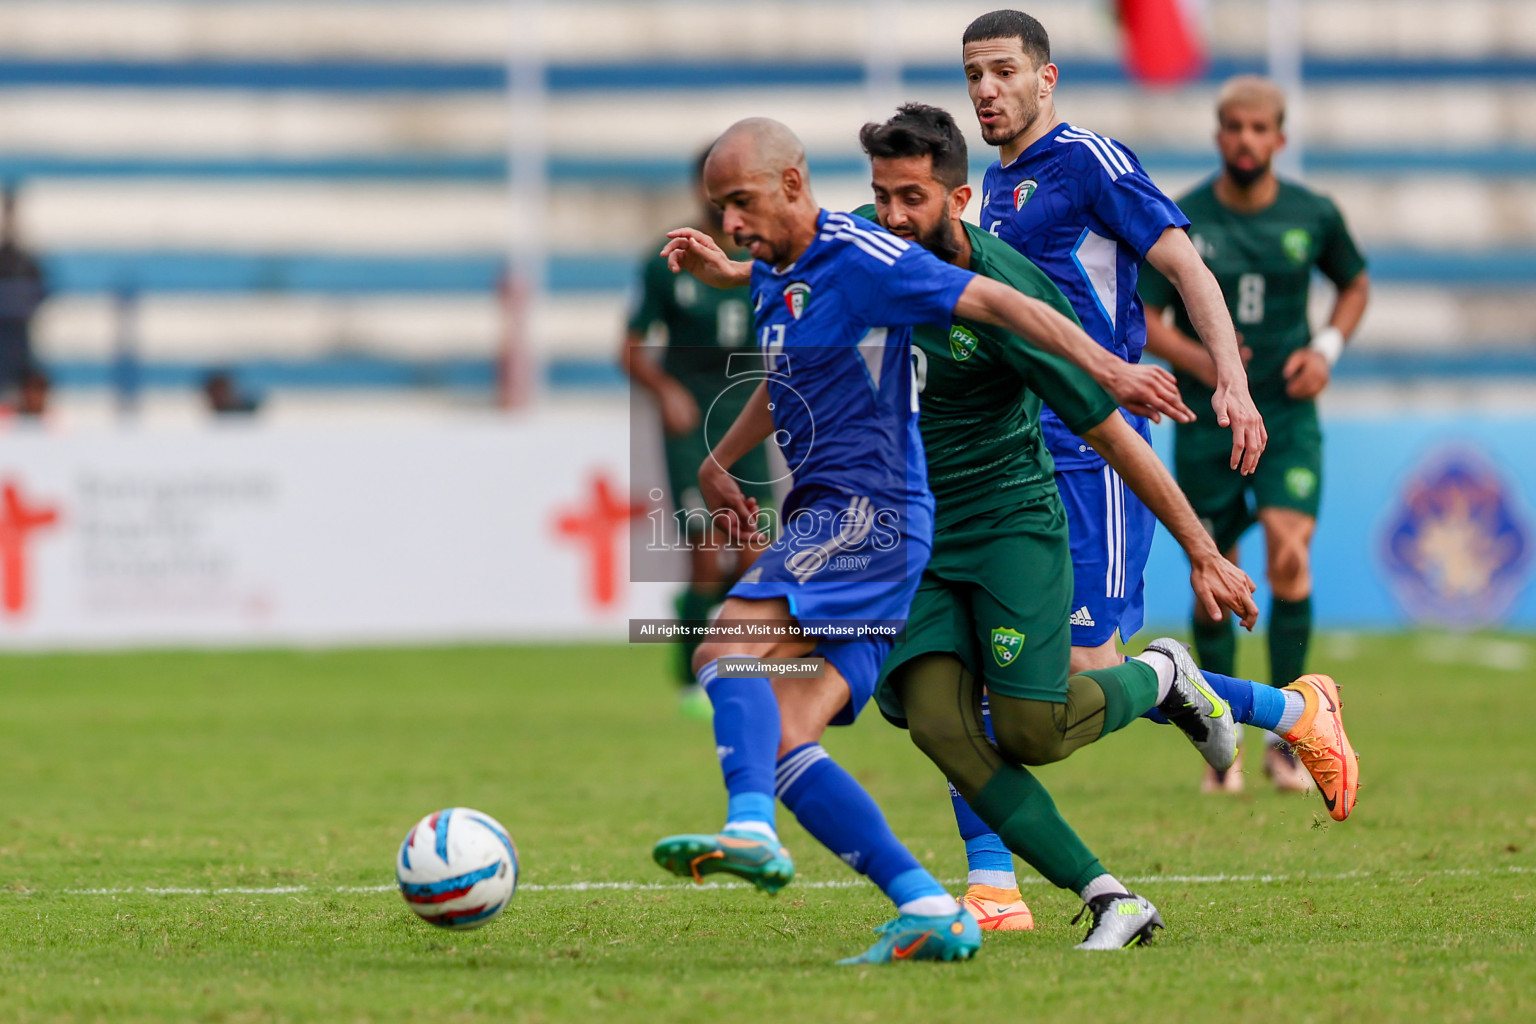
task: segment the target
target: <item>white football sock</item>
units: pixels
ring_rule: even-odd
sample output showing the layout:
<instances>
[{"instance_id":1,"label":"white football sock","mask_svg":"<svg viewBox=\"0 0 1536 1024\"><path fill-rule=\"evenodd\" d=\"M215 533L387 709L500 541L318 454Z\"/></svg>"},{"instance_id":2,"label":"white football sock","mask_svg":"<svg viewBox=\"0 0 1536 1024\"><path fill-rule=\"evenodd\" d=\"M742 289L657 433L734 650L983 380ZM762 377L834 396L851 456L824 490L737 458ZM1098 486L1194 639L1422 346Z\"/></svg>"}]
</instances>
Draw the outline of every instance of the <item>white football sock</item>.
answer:
<instances>
[{"instance_id":1,"label":"white football sock","mask_svg":"<svg viewBox=\"0 0 1536 1024\"><path fill-rule=\"evenodd\" d=\"M1128 889L1112 875L1106 873L1098 876L1089 882L1080 893L1080 897L1086 903L1102 895L1117 895L1127 893Z\"/></svg>"},{"instance_id":2,"label":"white football sock","mask_svg":"<svg viewBox=\"0 0 1536 1024\"><path fill-rule=\"evenodd\" d=\"M969 870L966 884L987 886L1004 890L1018 890L1018 883L1015 873L1011 871L989 870Z\"/></svg>"},{"instance_id":3,"label":"white football sock","mask_svg":"<svg viewBox=\"0 0 1536 1024\"><path fill-rule=\"evenodd\" d=\"M1158 682L1157 705L1167 698L1175 677L1176 667L1172 659L1166 655L1154 650L1148 650L1139 655L1135 656L1134 660L1140 661L1152 668L1157 675Z\"/></svg>"},{"instance_id":4,"label":"white football sock","mask_svg":"<svg viewBox=\"0 0 1536 1024\"><path fill-rule=\"evenodd\" d=\"M959 912L960 906L952 895L944 894L921 897L899 905L897 909L900 914L908 914L918 916L953 916Z\"/></svg>"},{"instance_id":5,"label":"white football sock","mask_svg":"<svg viewBox=\"0 0 1536 1024\"><path fill-rule=\"evenodd\" d=\"M778 842L778 837L774 828L763 821L750 820L737 822L727 822L723 827L722 831L744 831L758 834L771 842Z\"/></svg>"},{"instance_id":6,"label":"white football sock","mask_svg":"<svg viewBox=\"0 0 1536 1024\"><path fill-rule=\"evenodd\" d=\"M1285 699L1285 709L1272 735L1278 735L1282 737L1294 728L1305 710L1306 704L1302 694L1294 690L1282 689L1282 693Z\"/></svg>"}]
</instances>

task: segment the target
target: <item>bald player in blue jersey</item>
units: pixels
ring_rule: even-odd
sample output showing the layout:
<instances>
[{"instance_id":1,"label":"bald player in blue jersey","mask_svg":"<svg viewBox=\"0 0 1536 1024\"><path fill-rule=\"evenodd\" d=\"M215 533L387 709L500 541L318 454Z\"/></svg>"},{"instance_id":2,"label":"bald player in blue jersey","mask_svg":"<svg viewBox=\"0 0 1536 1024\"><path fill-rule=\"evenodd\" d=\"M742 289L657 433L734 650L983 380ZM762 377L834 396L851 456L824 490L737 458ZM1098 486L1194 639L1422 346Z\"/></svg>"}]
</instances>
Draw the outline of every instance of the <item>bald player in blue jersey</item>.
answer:
<instances>
[{"instance_id":1,"label":"bald player in blue jersey","mask_svg":"<svg viewBox=\"0 0 1536 1024\"><path fill-rule=\"evenodd\" d=\"M718 622L742 625L743 636L705 640L693 664L714 708L715 741L728 793L726 822L720 833L675 835L659 841L653 854L659 865L686 878L724 871L773 894L793 879L793 863L776 836L775 797L829 850L879 886L897 907L898 916L880 928L881 940L850 963L969 958L981 944L977 923L896 839L873 800L819 745L828 725L851 723L870 697L895 636L868 631L902 624L932 547L933 506L918 428L910 344L911 326L962 316L1001 326L1081 365L1123 405L1140 413L1190 419L1167 371L1130 365L1102 348L1050 305L944 262L864 219L820 210L811 194L802 145L784 125L758 117L737 123L714 144L703 177L710 200L724 211L724 230L754 258L749 271L730 260L708 236L688 228L674 232L664 252L672 266L717 287L737 286L748 272L762 360L751 399L699 470L703 498L736 530L756 528L757 509L728 471L735 460L771 436L779 444L794 477L779 535L729 593ZM777 673L789 658L824 658L820 676L793 679ZM792 621L805 635L755 638L746 627ZM864 638L846 639L848 629L866 630Z\"/></svg>"}]
</instances>

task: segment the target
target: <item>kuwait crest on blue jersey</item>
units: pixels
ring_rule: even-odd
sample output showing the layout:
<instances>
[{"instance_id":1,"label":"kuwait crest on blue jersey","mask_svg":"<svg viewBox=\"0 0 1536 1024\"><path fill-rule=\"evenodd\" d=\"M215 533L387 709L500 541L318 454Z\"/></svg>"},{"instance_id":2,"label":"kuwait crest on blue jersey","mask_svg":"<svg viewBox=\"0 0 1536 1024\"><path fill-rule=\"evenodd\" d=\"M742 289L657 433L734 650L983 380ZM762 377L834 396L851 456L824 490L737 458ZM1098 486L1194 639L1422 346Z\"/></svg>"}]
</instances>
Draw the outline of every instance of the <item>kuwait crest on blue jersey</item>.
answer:
<instances>
[{"instance_id":1,"label":"kuwait crest on blue jersey","mask_svg":"<svg viewBox=\"0 0 1536 1024\"><path fill-rule=\"evenodd\" d=\"M1032 197L1038 187L1037 179L1027 178L1015 185L1013 193L1014 206L1016 210L1021 209Z\"/></svg>"},{"instance_id":2,"label":"kuwait crest on blue jersey","mask_svg":"<svg viewBox=\"0 0 1536 1024\"><path fill-rule=\"evenodd\" d=\"M795 281L786 286L783 293L785 303L788 310L795 320L800 320L808 306L812 290L809 285L802 281Z\"/></svg>"},{"instance_id":3,"label":"kuwait crest on blue jersey","mask_svg":"<svg viewBox=\"0 0 1536 1024\"><path fill-rule=\"evenodd\" d=\"M1382 560L1395 593L1410 614L1419 619L1459 625L1493 624L1500 620L1524 585L1531 560L1532 530L1511 486L1485 456L1473 449L1460 449L1436 453L1407 480L1387 521L1383 537Z\"/></svg>"}]
</instances>

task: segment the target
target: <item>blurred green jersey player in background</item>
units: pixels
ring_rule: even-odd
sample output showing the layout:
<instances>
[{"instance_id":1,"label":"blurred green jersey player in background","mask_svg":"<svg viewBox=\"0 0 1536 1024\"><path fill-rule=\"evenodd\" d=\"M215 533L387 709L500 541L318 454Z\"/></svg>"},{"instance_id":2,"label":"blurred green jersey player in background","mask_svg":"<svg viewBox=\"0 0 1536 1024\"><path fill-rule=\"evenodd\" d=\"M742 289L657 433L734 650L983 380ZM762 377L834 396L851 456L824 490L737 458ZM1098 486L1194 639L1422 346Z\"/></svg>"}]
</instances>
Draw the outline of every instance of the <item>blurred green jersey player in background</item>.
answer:
<instances>
[{"instance_id":1,"label":"blurred green jersey player in background","mask_svg":"<svg viewBox=\"0 0 1536 1024\"><path fill-rule=\"evenodd\" d=\"M722 599L729 584L749 567L764 542L754 536L748 544L726 549L708 528L708 513L698 488L698 470L713 444L734 421L751 389L727 389L728 363L733 353L756 353L752 312L747 288L713 289L686 274L672 274L665 258L655 254L643 263L638 297L628 319L621 360L623 370L654 397L660 413L670 494L680 533L689 548L689 584L675 600L678 619L701 621ZM698 639L680 640L677 668L683 714L707 719L710 703L694 680L691 663ZM771 498L770 471L764 448L758 447L733 467L747 493L765 507ZM694 163L692 185L699 210L697 225L730 252L734 248L722 233L720 211L705 198L699 176L707 150ZM644 350L658 334L664 343L659 360ZM705 437L706 416L714 437Z\"/></svg>"},{"instance_id":2,"label":"blurred green jersey player in background","mask_svg":"<svg viewBox=\"0 0 1536 1024\"><path fill-rule=\"evenodd\" d=\"M1228 80L1218 96L1216 141L1223 161L1222 172L1179 199L1195 246L1220 285L1245 350L1251 392L1269 430L1269 447L1255 474L1245 477L1230 469L1224 455L1224 436L1209 409L1214 366L1206 348L1196 339L1186 308L1166 278L1148 266L1140 290L1147 308L1148 350L1175 366L1186 402L1197 411L1197 420L1176 426L1175 468L1179 482L1226 555L1236 561L1238 539L1256 521L1263 525L1267 549L1267 577L1273 593L1268 634L1271 682L1281 686L1302 675L1312 622L1309 550L1321 496L1322 443L1315 398L1329 383L1331 368L1365 312L1369 289L1366 265L1336 206L1327 198L1275 175L1271 161L1284 145L1285 97L1273 83L1253 75ZM1212 622L1197 605L1193 616L1197 651L1204 670L1232 675L1236 640L1229 622ZM1309 789L1313 781L1273 735L1264 768L1282 789ZM1308 322L1308 296L1314 270L1339 288L1326 327L1314 334ZM1207 774L1205 789L1241 789L1241 773Z\"/></svg>"}]
</instances>

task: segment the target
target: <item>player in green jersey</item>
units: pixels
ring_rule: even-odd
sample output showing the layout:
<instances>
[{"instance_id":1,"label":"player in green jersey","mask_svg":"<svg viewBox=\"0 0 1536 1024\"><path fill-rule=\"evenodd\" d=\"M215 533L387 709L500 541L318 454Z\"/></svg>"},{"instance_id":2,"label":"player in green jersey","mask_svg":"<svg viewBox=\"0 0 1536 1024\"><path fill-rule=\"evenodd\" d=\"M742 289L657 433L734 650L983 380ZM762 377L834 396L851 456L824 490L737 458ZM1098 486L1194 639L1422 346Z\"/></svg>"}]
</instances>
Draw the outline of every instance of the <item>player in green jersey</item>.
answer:
<instances>
[{"instance_id":1,"label":"player in green jersey","mask_svg":"<svg viewBox=\"0 0 1536 1024\"><path fill-rule=\"evenodd\" d=\"M1109 874L1058 812L1048 793L1024 766L1050 763L1123 726L1155 704L1168 711L1208 758L1226 764L1234 735L1224 702L1202 691L1183 648L1164 639L1120 666L1070 675L1071 556L1063 508L1038 420L1042 399L1098 450L1190 552L1193 583L1209 613L1220 616L1223 604L1252 622L1251 581L1224 559L1154 453L1088 373L1000 328L959 320L914 331L914 357L921 399L920 427L937 509L933 553L908 615L907 630L885 664L877 699L885 716L904 726L1011 849L1056 884L1079 894L1095 916L1084 949L1118 948L1146 939L1162 922L1155 909ZM1043 272L1010 246L960 219L970 197L964 139L950 115L933 107L909 103L884 125L866 125L860 140L871 157L876 204L856 212L954 263L1047 303L1075 321L1069 302ZM1030 913L1019 897L1007 850L1000 850L1009 893L973 883L966 902L986 928L1011 931L1027 925ZM981 699L984 686L993 709L994 738L989 741ZM1190 705L1199 703L1204 715L1191 721Z\"/></svg>"},{"instance_id":2,"label":"player in green jersey","mask_svg":"<svg viewBox=\"0 0 1536 1024\"><path fill-rule=\"evenodd\" d=\"M761 549L762 539L753 537L729 550L712 529L712 520L698 489L697 473L713 442L733 423L751 389L727 389L730 355L756 353L748 288L707 288L690 275L672 274L665 258L656 254L643 264L638 300L629 316L620 362L627 375L653 395L660 412L671 497L681 535L689 548L690 582L676 600L679 619L702 620L721 601L730 581L744 572ZM685 715L708 718L711 704L693 678L691 663L698 640L682 640L677 669ZM734 469L748 494L765 506L771 497L769 465L762 447L738 461ZM699 226L729 251L719 212L704 196L700 178L705 152L695 162L693 184L700 211ZM644 350L658 333L666 343L659 360ZM713 437L705 437L706 412Z\"/></svg>"},{"instance_id":3,"label":"player in green jersey","mask_svg":"<svg viewBox=\"0 0 1536 1024\"><path fill-rule=\"evenodd\" d=\"M1321 436L1315 399L1328 384L1332 367L1365 311L1369 289L1366 265L1336 206L1327 198L1275 175L1271 161L1284 145L1285 97L1273 83L1252 75L1228 81L1218 95L1216 140L1224 167L1219 174L1178 200L1196 247L1219 282L1247 354L1251 393L1269 429L1269 446L1254 475L1246 478L1228 468L1223 437L1208 409L1214 364L1198 340L1176 291L1150 266L1143 272L1140 291L1147 309L1148 349L1175 367L1186 402L1199 413L1195 422L1175 427L1177 478L1227 557L1236 560L1238 538L1256 521L1262 525L1267 546L1267 577L1273 593L1268 636L1271 680L1277 684L1301 676L1312 623L1309 551L1321 493ZM1230 676L1235 666L1235 637L1228 622L1212 621L1196 603L1194 622L1196 645L1203 669ZM1264 768L1281 788L1308 789L1313 781L1273 733ZM1313 334L1306 313L1313 271L1319 271L1339 288L1326 328ZM1208 773L1205 789L1242 789L1241 772Z\"/></svg>"}]
</instances>

